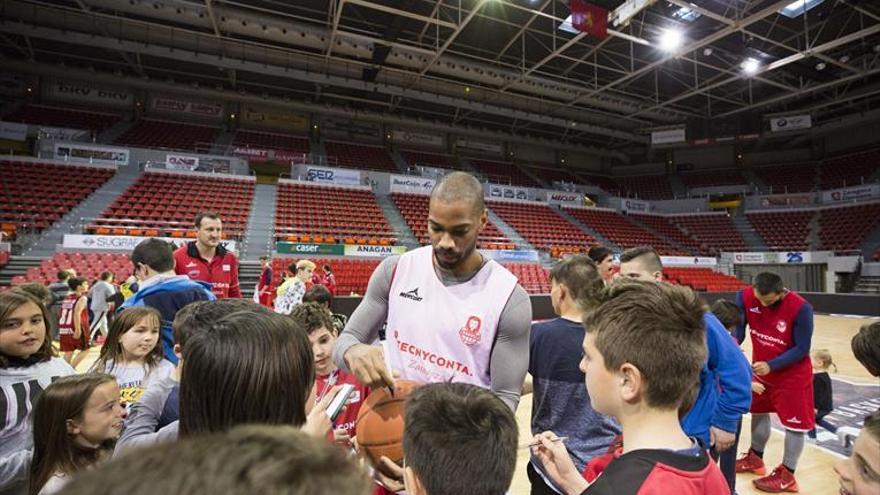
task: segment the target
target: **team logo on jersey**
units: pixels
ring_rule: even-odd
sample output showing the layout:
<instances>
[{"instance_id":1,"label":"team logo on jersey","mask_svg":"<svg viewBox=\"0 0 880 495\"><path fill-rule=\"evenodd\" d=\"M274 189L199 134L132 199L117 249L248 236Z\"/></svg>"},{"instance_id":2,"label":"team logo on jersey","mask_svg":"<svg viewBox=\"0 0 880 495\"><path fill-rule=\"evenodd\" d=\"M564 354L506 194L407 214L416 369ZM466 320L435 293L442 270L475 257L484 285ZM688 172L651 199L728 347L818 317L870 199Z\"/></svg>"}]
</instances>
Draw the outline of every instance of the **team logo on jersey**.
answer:
<instances>
[{"instance_id":1,"label":"team logo on jersey","mask_svg":"<svg viewBox=\"0 0 880 495\"><path fill-rule=\"evenodd\" d=\"M462 341L465 345L472 346L481 342L481 318L474 316L470 316L467 321L467 322L459 331L459 335Z\"/></svg>"},{"instance_id":2,"label":"team logo on jersey","mask_svg":"<svg viewBox=\"0 0 880 495\"><path fill-rule=\"evenodd\" d=\"M787 327L785 321L779 320L776 327L779 332L783 333L786 331Z\"/></svg>"},{"instance_id":3,"label":"team logo on jersey","mask_svg":"<svg viewBox=\"0 0 880 495\"><path fill-rule=\"evenodd\" d=\"M753 313L760 314L761 314L760 308L756 307L751 307L749 311Z\"/></svg>"},{"instance_id":4,"label":"team logo on jersey","mask_svg":"<svg viewBox=\"0 0 880 495\"><path fill-rule=\"evenodd\" d=\"M793 417L788 419L787 418L787 422L794 424L801 424L801 422L798 417Z\"/></svg>"},{"instance_id":5,"label":"team logo on jersey","mask_svg":"<svg viewBox=\"0 0 880 495\"><path fill-rule=\"evenodd\" d=\"M194 262L189 262L186 266L186 268L192 268L197 266L198 265Z\"/></svg>"},{"instance_id":6,"label":"team logo on jersey","mask_svg":"<svg viewBox=\"0 0 880 495\"><path fill-rule=\"evenodd\" d=\"M410 299L414 301L419 302L424 299L418 294L419 289L416 288L410 291L402 292L399 295L400 297Z\"/></svg>"}]
</instances>

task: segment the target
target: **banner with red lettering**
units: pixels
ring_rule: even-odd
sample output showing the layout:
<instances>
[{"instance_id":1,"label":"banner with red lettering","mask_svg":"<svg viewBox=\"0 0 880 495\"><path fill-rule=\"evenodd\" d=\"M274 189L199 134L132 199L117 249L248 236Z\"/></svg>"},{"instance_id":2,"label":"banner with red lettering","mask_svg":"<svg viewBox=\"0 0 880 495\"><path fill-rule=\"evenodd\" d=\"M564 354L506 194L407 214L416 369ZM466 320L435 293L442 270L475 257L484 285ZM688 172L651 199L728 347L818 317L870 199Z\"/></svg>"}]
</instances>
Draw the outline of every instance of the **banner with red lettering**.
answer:
<instances>
[{"instance_id":1,"label":"banner with red lettering","mask_svg":"<svg viewBox=\"0 0 880 495\"><path fill-rule=\"evenodd\" d=\"M570 4L571 14L571 24L577 30L588 34L599 39L603 39L607 37L608 10L588 3L582 0L571 0Z\"/></svg>"}]
</instances>

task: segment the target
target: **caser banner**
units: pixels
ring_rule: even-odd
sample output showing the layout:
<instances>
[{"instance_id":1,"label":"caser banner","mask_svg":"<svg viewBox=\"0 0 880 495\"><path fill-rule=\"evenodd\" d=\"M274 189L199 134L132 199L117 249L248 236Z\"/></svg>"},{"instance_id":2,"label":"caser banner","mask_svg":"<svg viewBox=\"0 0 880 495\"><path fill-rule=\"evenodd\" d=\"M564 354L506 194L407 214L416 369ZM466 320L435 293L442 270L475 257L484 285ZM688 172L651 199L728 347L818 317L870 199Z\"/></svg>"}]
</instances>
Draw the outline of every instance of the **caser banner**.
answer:
<instances>
[{"instance_id":1,"label":"caser banner","mask_svg":"<svg viewBox=\"0 0 880 495\"><path fill-rule=\"evenodd\" d=\"M423 193L427 194L432 191L436 183L435 179L420 177L400 175L390 174L390 192L417 193Z\"/></svg>"},{"instance_id":2,"label":"caser banner","mask_svg":"<svg viewBox=\"0 0 880 495\"><path fill-rule=\"evenodd\" d=\"M126 90L94 86L89 83L77 81L68 81L59 79L50 81L45 90L47 98L62 101L97 104L103 107L108 107L125 109L133 107L133 94Z\"/></svg>"},{"instance_id":3,"label":"caser banner","mask_svg":"<svg viewBox=\"0 0 880 495\"><path fill-rule=\"evenodd\" d=\"M87 249L106 250L129 251L133 250L139 243L150 237L128 236L92 235L66 234L63 238L63 248L68 249ZM159 237L160 239L170 242L179 247L191 239L181 238ZM232 240L225 240L220 243L226 248L231 251L236 251L236 242Z\"/></svg>"},{"instance_id":4,"label":"caser banner","mask_svg":"<svg viewBox=\"0 0 880 495\"><path fill-rule=\"evenodd\" d=\"M775 117L770 118L770 126L772 132L780 132L803 129L807 129L812 127L811 117L808 113L804 115L795 115Z\"/></svg>"},{"instance_id":5,"label":"caser banner","mask_svg":"<svg viewBox=\"0 0 880 495\"><path fill-rule=\"evenodd\" d=\"M361 185L361 177L360 172L355 170L308 166L307 171L306 180L314 182L319 182L346 185Z\"/></svg>"}]
</instances>

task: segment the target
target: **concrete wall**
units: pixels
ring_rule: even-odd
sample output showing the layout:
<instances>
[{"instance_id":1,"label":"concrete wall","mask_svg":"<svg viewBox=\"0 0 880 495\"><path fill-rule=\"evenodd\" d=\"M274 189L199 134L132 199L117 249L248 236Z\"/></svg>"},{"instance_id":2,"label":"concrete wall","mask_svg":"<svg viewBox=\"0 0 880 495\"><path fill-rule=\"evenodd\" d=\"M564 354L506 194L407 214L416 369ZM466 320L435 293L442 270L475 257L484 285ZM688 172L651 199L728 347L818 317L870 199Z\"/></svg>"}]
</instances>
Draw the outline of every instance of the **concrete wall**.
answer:
<instances>
[{"instance_id":1,"label":"concrete wall","mask_svg":"<svg viewBox=\"0 0 880 495\"><path fill-rule=\"evenodd\" d=\"M521 163L538 163L551 164L555 163L555 151L551 148L540 147L531 145L510 143L508 146L508 151L513 151L514 155L512 159Z\"/></svg>"},{"instance_id":2,"label":"concrete wall","mask_svg":"<svg viewBox=\"0 0 880 495\"><path fill-rule=\"evenodd\" d=\"M673 151L674 162L676 165L691 164L694 166L694 170L699 170L725 168L731 168L735 166L735 153L733 145L723 145L719 146L709 146L693 148L677 149Z\"/></svg>"},{"instance_id":3,"label":"concrete wall","mask_svg":"<svg viewBox=\"0 0 880 495\"><path fill-rule=\"evenodd\" d=\"M748 166L765 165L802 161L808 161L812 159L810 148L803 148L797 149L759 152L748 153L743 155L743 163Z\"/></svg>"},{"instance_id":4,"label":"concrete wall","mask_svg":"<svg viewBox=\"0 0 880 495\"><path fill-rule=\"evenodd\" d=\"M649 175L666 174L666 168L665 163L644 163L642 164L630 165L613 167L610 172L615 176Z\"/></svg>"},{"instance_id":5,"label":"concrete wall","mask_svg":"<svg viewBox=\"0 0 880 495\"><path fill-rule=\"evenodd\" d=\"M848 128L839 132L832 133L825 137L825 151L827 154L836 153L849 149L871 145L876 145L880 134L880 122L873 122Z\"/></svg>"}]
</instances>

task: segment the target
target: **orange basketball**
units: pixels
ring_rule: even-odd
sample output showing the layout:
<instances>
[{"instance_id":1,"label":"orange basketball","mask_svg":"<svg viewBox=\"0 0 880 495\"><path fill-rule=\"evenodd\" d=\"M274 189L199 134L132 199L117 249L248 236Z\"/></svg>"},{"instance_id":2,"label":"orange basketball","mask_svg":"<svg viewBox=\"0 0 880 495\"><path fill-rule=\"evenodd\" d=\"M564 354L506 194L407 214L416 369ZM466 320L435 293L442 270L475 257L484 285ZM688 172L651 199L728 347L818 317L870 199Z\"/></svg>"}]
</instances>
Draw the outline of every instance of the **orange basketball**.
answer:
<instances>
[{"instance_id":1,"label":"orange basketball","mask_svg":"<svg viewBox=\"0 0 880 495\"><path fill-rule=\"evenodd\" d=\"M362 454L378 469L380 468L380 458L384 456L399 464L403 461L404 406L406 397L420 384L416 382L405 380L396 380L393 397L386 388L373 389L368 397L361 406L356 421L357 443Z\"/></svg>"}]
</instances>

